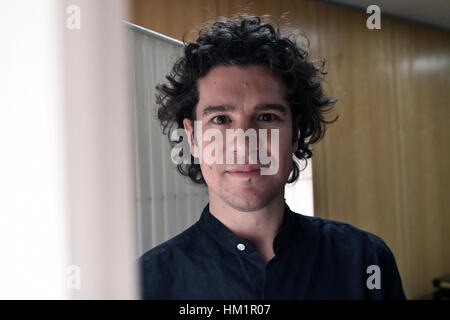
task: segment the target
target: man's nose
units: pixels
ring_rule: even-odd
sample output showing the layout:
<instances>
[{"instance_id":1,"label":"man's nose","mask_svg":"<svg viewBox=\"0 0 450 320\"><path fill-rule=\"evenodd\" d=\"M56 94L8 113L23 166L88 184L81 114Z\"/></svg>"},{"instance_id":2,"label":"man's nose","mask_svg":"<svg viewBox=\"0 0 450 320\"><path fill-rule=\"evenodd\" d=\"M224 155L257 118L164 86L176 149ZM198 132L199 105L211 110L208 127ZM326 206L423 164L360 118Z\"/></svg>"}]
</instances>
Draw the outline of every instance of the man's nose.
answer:
<instances>
[{"instance_id":1,"label":"man's nose","mask_svg":"<svg viewBox=\"0 0 450 320\"><path fill-rule=\"evenodd\" d=\"M235 134L232 140L228 140L230 144L228 144L229 151L233 152L237 158L235 163L258 163L257 154L259 147L259 137L257 123L252 119L241 119L234 122L233 130Z\"/></svg>"},{"instance_id":2,"label":"man's nose","mask_svg":"<svg viewBox=\"0 0 450 320\"><path fill-rule=\"evenodd\" d=\"M242 129L244 132L248 130L249 129L257 129L256 126L257 125L255 120L250 117L242 117L242 118L235 120L235 124L234 129Z\"/></svg>"}]
</instances>

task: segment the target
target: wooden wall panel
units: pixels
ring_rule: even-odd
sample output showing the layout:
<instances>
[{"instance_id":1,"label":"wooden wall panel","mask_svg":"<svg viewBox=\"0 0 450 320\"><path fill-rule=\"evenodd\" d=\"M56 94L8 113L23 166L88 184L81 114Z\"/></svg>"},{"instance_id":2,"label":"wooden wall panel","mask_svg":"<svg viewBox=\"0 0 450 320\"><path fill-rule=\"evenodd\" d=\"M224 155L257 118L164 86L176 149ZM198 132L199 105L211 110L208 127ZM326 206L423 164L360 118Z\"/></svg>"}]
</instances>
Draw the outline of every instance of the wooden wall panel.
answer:
<instances>
[{"instance_id":1,"label":"wooden wall panel","mask_svg":"<svg viewBox=\"0 0 450 320\"><path fill-rule=\"evenodd\" d=\"M197 30L201 24L217 16L217 7L216 0L131 0L131 22L179 40L185 39L187 41L196 39Z\"/></svg>"},{"instance_id":2,"label":"wooden wall panel","mask_svg":"<svg viewBox=\"0 0 450 320\"><path fill-rule=\"evenodd\" d=\"M450 142L450 33L408 23L397 22L394 29L396 86L398 121L398 137L400 141L401 160L400 170L403 190L404 222L405 251L406 257L406 274L414 280L407 283L408 292L413 296L418 296L433 289L429 279L450 273L450 199L449 195L450 185Z\"/></svg>"},{"instance_id":3,"label":"wooden wall panel","mask_svg":"<svg viewBox=\"0 0 450 320\"><path fill-rule=\"evenodd\" d=\"M317 16L320 4L309 1L301 1L283 0L273 1L269 0L257 1L233 0L228 1L224 0L218 0L218 12L220 16L230 16L239 13L247 13L261 15L268 14L272 16L275 20L279 22L281 27L285 29L294 28L296 32L303 32L307 35L310 42L310 56L317 56L318 47Z\"/></svg>"},{"instance_id":4,"label":"wooden wall panel","mask_svg":"<svg viewBox=\"0 0 450 320\"><path fill-rule=\"evenodd\" d=\"M312 59L325 58L328 74L325 86L328 93L339 97L335 114L339 114L340 120L329 127L324 140L314 147L313 169L316 216L347 222L382 237L395 254L407 298L416 298L432 292L431 278L450 272L450 237L447 231L450 227L449 176L450 145L446 140L449 136L450 61L449 32L382 16L381 30L367 30L366 25L367 16L364 11L307 0L254 1L232 0L133 0L132 22L178 39L210 18L244 12L258 14L269 14L305 32L311 41L310 55ZM193 39L196 34L191 32L186 39Z\"/></svg>"},{"instance_id":5,"label":"wooden wall panel","mask_svg":"<svg viewBox=\"0 0 450 320\"><path fill-rule=\"evenodd\" d=\"M366 15L362 12L341 7L325 6L317 17L320 37L319 49L328 62L329 81L332 95L337 95L339 100L336 110L340 117L337 123L330 126L325 139L316 146L316 152L314 160L315 206L317 215L336 220L348 222L383 238L395 255L402 276L405 264L403 247L402 230L403 211L401 205L401 189L398 177L398 144L396 122L395 95L393 67L393 57L391 21L384 19L382 30L370 30L366 28Z\"/></svg>"}]
</instances>

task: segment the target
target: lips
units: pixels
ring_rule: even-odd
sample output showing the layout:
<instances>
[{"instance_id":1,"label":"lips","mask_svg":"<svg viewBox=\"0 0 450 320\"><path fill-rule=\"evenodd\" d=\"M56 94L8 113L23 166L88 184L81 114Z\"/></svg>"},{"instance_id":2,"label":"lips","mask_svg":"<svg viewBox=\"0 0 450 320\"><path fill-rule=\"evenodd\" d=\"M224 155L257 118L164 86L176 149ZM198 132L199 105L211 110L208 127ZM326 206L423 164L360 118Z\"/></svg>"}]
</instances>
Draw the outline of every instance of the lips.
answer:
<instances>
[{"instance_id":1,"label":"lips","mask_svg":"<svg viewBox=\"0 0 450 320\"><path fill-rule=\"evenodd\" d=\"M226 171L229 174L236 177L245 177L258 176L260 175L260 171L262 166L258 165L243 165L241 166L236 166Z\"/></svg>"}]
</instances>

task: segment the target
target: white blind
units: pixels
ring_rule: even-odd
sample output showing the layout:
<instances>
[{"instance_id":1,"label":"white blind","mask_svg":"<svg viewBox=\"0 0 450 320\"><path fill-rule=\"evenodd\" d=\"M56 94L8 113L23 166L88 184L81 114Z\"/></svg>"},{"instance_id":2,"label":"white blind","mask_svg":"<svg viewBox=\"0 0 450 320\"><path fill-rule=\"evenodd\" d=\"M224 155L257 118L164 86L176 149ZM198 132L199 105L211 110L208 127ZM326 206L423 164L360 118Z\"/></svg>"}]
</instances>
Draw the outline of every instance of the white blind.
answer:
<instances>
[{"instance_id":1,"label":"white blind","mask_svg":"<svg viewBox=\"0 0 450 320\"><path fill-rule=\"evenodd\" d=\"M131 92L133 104L135 109L137 188L138 228L138 251L140 255L160 243L174 236L196 222L208 200L208 196L206 187L194 184L186 177L180 175L170 157L170 147L167 136L162 134L160 123L157 119L157 108L155 96L156 92L155 88L157 84L166 81L165 77L169 72L176 59L181 55L183 44L178 41L137 26L129 24L131 47L134 48L131 81L132 85Z\"/></svg>"}]
</instances>

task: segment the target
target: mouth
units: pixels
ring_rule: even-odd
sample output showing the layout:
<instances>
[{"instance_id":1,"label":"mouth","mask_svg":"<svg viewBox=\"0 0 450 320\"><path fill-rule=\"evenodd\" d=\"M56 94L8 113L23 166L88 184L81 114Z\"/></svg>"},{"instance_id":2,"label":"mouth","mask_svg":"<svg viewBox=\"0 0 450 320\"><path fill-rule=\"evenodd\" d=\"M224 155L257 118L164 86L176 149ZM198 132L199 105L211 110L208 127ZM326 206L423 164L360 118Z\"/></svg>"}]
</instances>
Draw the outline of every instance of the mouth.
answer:
<instances>
[{"instance_id":1,"label":"mouth","mask_svg":"<svg viewBox=\"0 0 450 320\"><path fill-rule=\"evenodd\" d=\"M260 176L261 166L259 165L243 165L241 166L237 166L230 169L226 171L226 173L232 176L237 177L249 177Z\"/></svg>"}]
</instances>

